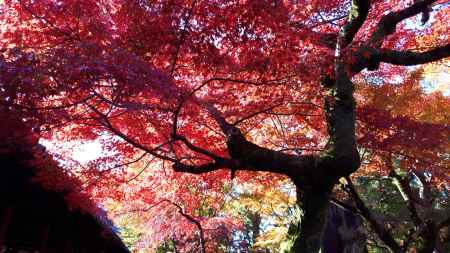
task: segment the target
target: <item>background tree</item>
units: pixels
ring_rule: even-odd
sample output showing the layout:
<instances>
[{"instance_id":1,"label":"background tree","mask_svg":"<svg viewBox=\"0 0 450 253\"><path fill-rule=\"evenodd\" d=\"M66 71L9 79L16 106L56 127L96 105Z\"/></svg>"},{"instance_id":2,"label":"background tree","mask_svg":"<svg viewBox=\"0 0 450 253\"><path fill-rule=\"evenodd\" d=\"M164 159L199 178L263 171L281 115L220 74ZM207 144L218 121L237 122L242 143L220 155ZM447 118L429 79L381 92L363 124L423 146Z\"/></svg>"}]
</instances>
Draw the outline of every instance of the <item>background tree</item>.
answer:
<instances>
[{"instance_id":1,"label":"background tree","mask_svg":"<svg viewBox=\"0 0 450 253\"><path fill-rule=\"evenodd\" d=\"M408 66L438 61L450 56L448 27L449 5L446 1L427 0L415 1L252 1L80 1L6 1L0 6L1 42L1 104L9 113L19 115L45 138L61 142L101 140L104 155L82 167L72 161L73 168L86 181L85 190L97 198L133 199L142 206L152 206L166 199L179 204L184 213L194 214L202 204L198 190L209 196L209 208L219 209L223 199L223 185L231 178L237 183L250 180L270 185L271 180L290 179L296 187L297 201L303 211L300 233L292 237L292 252L320 252L330 193L341 178L348 178L347 187L353 193L349 176L380 170L390 172L392 159L405 163L401 168L420 173L431 171L435 186L448 180L448 126L424 122L375 107L367 102L368 95L354 91L356 86L370 87L396 81L399 87L408 86ZM388 235L380 222L372 221L380 238L395 252L402 252L402 246ZM137 173L129 165L140 162L149 163ZM435 238L424 238L428 251L435 247ZM423 36L430 38L424 47L416 47ZM370 167L360 163L366 156L372 156ZM129 184L140 187L129 191Z\"/></svg>"}]
</instances>

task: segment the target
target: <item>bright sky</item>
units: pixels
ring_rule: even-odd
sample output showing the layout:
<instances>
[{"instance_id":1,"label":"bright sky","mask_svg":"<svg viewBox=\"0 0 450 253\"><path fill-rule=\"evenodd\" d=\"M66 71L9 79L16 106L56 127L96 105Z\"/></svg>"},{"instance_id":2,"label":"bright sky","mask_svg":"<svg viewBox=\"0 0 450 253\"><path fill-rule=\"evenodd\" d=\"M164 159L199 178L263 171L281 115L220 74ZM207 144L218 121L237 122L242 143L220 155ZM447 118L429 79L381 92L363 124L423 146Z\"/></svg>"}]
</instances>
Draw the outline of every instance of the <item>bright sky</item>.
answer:
<instances>
[{"instance_id":1,"label":"bright sky","mask_svg":"<svg viewBox=\"0 0 450 253\"><path fill-rule=\"evenodd\" d=\"M47 140L41 139L39 142L52 152L56 152L60 153L62 152L71 154L71 158L76 160L81 163L86 163L95 159L101 156L103 152L103 149L100 140L91 141L82 143L82 142L73 141L64 143L57 143L51 142Z\"/></svg>"},{"instance_id":2,"label":"bright sky","mask_svg":"<svg viewBox=\"0 0 450 253\"><path fill-rule=\"evenodd\" d=\"M450 72L444 70L444 67L440 68L439 66L438 72L434 72L428 73L426 74L424 79L422 82L422 86L426 92L431 92L438 91L442 92L445 96L450 96ZM447 70L449 69L448 67Z\"/></svg>"},{"instance_id":3,"label":"bright sky","mask_svg":"<svg viewBox=\"0 0 450 253\"><path fill-rule=\"evenodd\" d=\"M83 143L80 145L76 146L73 152L73 158L78 161L82 163L88 162L97 158L101 155L103 150L102 147L101 143L98 141L91 141L93 142Z\"/></svg>"}]
</instances>

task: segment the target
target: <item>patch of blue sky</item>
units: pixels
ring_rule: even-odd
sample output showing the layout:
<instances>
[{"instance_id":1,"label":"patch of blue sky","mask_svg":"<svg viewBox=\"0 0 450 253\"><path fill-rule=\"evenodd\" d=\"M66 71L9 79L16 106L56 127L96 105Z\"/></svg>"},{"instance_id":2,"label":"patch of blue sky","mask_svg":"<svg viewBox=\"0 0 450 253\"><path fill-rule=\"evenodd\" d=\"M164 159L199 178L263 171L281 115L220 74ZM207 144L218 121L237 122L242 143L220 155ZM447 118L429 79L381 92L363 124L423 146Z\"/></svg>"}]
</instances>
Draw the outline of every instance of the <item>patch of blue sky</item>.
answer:
<instances>
[{"instance_id":1,"label":"patch of blue sky","mask_svg":"<svg viewBox=\"0 0 450 253\"><path fill-rule=\"evenodd\" d=\"M443 72L436 74L438 76L434 78L429 78L425 77L424 79L420 81L421 86L426 93L430 93L438 91L442 92L444 96L450 96L450 73L446 72Z\"/></svg>"},{"instance_id":2,"label":"patch of blue sky","mask_svg":"<svg viewBox=\"0 0 450 253\"><path fill-rule=\"evenodd\" d=\"M431 26L435 21L435 17L437 12L443 9L450 7L450 1L446 1L448 2L440 3L435 5L431 8L429 20L425 23L423 24L421 20L422 20L422 15L424 14L417 15L411 18L405 20L405 28L409 29L413 29L419 32L427 29L431 27Z\"/></svg>"}]
</instances>

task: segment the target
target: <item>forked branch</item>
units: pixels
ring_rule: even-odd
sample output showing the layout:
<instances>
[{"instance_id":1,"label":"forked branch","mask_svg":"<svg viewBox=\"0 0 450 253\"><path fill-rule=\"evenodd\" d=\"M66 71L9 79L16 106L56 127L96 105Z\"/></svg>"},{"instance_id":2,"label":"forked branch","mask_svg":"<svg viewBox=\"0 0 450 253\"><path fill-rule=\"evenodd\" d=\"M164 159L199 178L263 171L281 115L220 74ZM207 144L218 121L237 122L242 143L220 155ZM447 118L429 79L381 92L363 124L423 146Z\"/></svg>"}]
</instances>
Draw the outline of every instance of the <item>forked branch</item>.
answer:
<instances>
[{"instance_id":1,"label":"forked branch","mask_svg":"<svg viewBox=\"0 0 450 253\"><path fill-rule=\"evenodd\" d=\"M418 14L423 12L427 12L430 5L438 0L417 0L414 4L406 8L399 11L389 13L383 16L377 26L376 31L372 35L370 39L372 46L379 47L385 37L395 32L397 24L406 19L414 16Z\"/></svg>"}]
</instances>

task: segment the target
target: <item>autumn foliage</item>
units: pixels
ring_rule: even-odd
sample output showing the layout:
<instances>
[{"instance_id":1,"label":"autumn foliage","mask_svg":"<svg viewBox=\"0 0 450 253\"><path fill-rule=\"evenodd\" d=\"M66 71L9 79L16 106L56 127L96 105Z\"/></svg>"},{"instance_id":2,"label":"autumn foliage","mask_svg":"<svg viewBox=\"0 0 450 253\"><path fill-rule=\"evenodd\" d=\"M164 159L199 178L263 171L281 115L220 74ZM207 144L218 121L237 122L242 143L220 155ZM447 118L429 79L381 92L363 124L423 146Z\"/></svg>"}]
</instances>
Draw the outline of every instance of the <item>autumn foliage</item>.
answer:
<instances>
[{"instance_id":1,"label":"autumn foliage","mask_svg":"<svg viewBox=\"0 0 450 253\"><path fill-rule=\"evenodd\" d=\"M236 237L235 231L244 228L241 220L221 211L231 195L246 183L256 187L282 187L289 178L296 189L297 203L305 210L302 228L305 236L294 240L293 253L305 248L318 253L328 202L341 179L365 175L386 176L394 169L431 174L432 188L441 189L449 186L449 98L439 93L426 94L420 86L427 73L422 64L447 64L450 51L449 2L441 0L403 1L396 0L350 1L274 1L264 0L232 1L166 1L76 0L54 1L4 0L0 5L0 104L3 114L14 115L24 121L42 142L53 143L55 156L82 181L82 191L111 208L114 213L140 213L155 229L148 236L145 250L152 252L163 243L171 243L186 251L220 252L226 242ZM70 157L76 146L93 142L101 144L101 152L93 160L80 162ZM404 251L402 244L381 236L385 231L379 227L380 239L396 252ZM367 217L374 227L381 223Z\"/></svg>"}]
</instances>

